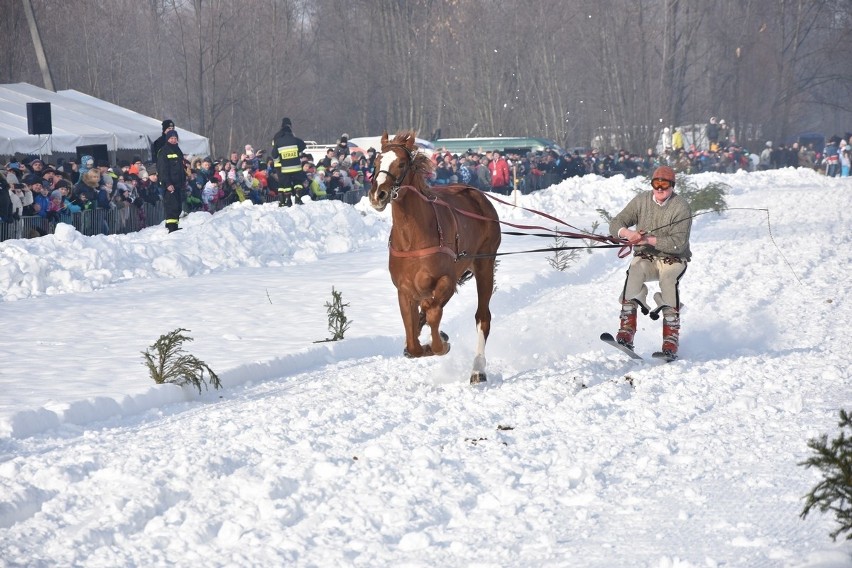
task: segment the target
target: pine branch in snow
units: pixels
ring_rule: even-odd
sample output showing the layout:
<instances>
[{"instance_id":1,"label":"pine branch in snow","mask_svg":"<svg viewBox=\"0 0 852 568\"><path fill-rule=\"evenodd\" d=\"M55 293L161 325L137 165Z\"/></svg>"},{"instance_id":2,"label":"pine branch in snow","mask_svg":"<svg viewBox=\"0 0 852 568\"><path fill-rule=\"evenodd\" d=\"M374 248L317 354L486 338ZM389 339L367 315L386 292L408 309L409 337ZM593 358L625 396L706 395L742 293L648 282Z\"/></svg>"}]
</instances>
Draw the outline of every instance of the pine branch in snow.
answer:
<instances>
[{"instance_id":1,"label":"pine branch in snow","mask_svg":"<svg viewBox=\"0 0 852 568\"><path fill-rule=\"evenodd\" d=\"M835 541L837 536L845 532L847 540L852 540L852 438L848 437L844 431L852 431L852 422L846 411L841 410L839 426L841 431L839 436L829 442L826 435L809 441L808 445L816 454L800 464L807 468L815 467L823 472L824 479L817 484L805 498L807 502L800 516L804 519L814 507L823 513L833 512L839 525L838 529L829 534Z\"/></svg>"},{"instance_id":2,"label":"pine branch in snow","mask_svg":"<svg viewBox=\"0 0 852 568\"><path fill-rule=\"evenodd\" d=\"M200 394L202 385L207 389L207 381L217 390L222 386L218 377L208 365L193 355L183 352L183 343L194 339L182 333L190 330L180 328L161 336L151 347L142 353L144 358L144 363L148 368L152 378L157 384L172 383L182 386L188 384L195 386ZM205 370L210 378L205 380Z\"/></svg>"},{"instance_id":3,"label":"pine branch in snow","mask_svg":"<svg viewBox=\"0 0 852 568\"><path fill-rule=\"evenodd\" d=\"M342 302L342 293L337 291L332 287L332 303L325 302L325 307L327 308L328 322L328 328L332 335L329 341L335 341L342 340L345 333L353 322L346 317L344 309L350 305Z\"/></svg>"}]
</instances>

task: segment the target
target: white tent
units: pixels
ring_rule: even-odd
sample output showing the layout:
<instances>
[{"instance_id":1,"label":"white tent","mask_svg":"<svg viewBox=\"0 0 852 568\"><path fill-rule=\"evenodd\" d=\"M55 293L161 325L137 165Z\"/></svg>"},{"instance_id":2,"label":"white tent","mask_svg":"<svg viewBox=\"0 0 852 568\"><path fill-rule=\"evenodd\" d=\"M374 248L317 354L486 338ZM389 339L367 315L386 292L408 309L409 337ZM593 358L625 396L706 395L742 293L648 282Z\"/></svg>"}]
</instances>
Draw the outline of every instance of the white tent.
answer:
<instances>
[{"instance_id":1,"label":"white tent","mask_svg":"<svg viewBox=\"0 0 852 568\"><path fill-rule=\"evenodd\" d=\"M162 133L161 120L150 117L72 89L59 91L58 93L68 98L97 107L102 116L109 116L112 121L122 125L142 132L147 136L149 143L158 138ZM176 128L179 134L179 146L187 154L206 156L210 154L209 142L208 138L180 128Z\"/></svg>"},{"instance_id":2,"label":"white tent","mask_svg":"<svg viewBox=\"0 0 852 568\"><path fill-rule=\"evenodd\" d=\"M55 153L76 153L76 147L99 144L106 145L109 152L113 153L119 150L135 150L146 156L152 141L161 135L161 121L148 117L73 90L62 91L57 93L25 83L0 85L0 155L26 154L49 155ZM27 124L27 106L29 102L51 102L52 135L29 135ZM209 142L206 138L179 128L181 149L188 154L209 154Z\"/></svg>"}]
</instances>

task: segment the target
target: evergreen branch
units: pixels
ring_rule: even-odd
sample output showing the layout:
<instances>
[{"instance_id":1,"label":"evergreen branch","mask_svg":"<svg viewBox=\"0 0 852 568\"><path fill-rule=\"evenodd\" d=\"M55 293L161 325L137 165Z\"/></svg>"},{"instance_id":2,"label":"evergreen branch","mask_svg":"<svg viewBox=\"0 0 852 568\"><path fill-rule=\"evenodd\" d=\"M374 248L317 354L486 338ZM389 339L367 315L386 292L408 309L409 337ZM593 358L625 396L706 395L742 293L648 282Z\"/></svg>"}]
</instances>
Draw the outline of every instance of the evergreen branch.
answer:
<instances>
[{"instance_id":1,"label":"evergreen branch","mask_svg":"<svg viewBox=\"0 0 852 568\"><path fill-rule=\"evenodd\" d=\"M188 384L195 386L200 394L202 385L207 389L208 383L218 390L222 386L219 378L216 374L205 362L190 354L184 352L182 346L184 342L193 341L191 337L182 333L190 330L179 328L173 331L161 336L149 349L143 352L144 364L148 369L152 378L156 384L171 383L182 386ZM205 371L208 377L205 380Z\"/></svg>"}]
</instances>

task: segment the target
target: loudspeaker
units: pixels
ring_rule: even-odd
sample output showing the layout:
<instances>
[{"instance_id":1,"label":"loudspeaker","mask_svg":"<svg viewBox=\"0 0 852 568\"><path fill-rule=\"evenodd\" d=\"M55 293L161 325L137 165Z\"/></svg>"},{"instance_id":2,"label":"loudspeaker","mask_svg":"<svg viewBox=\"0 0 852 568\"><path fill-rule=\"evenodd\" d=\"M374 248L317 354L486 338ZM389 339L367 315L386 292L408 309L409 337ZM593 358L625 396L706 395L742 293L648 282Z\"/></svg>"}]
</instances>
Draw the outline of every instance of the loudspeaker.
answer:
<instances>
[{"instance_id":1,"label":"loudspeaker","mask_svg":"<svg viewBox=\"0 0 852 568\"><path fill-rule=\"evenodd\" d=\"M96 163L100 160L110 163L108 147L106 144L100 144L96 145L76 146L77 164L81 163L82 156L87 155L92 156Z\"/></svg>"},{"instance_id":2,"label":"loudspeaker","mask_svg":"<svg viewBox=\"0 0 852 568\"><path fill-rule=\"evenodd\" d=\"M28 133L32 135L48 134L52 134L52 126L51 103L47 102L31 102L26 104L27 109Z\"/></svg>"}]
</instances>

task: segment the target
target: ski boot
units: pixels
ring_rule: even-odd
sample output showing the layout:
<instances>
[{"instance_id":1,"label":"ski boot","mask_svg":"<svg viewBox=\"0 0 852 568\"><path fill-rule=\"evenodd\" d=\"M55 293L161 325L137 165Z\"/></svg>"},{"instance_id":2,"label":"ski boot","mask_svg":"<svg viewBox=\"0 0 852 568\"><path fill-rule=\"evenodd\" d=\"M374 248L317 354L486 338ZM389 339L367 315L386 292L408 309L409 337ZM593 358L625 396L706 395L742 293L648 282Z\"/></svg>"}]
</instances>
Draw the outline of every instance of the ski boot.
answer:
<instances>
[{"instance_id":1,"label":"ski boot","mask_svg":"<svg viewBox=\"0 0 852 568\"><path fill-rule=\"evenodd\" d=\"M632 302L624 302L622 306L620 317L620 327L615 340L620 344L633 350L633 343L637 325L637 305Z\"/></svg>"},{"instance_id":2,"label":"ski boot","mask_svg":"<svg viewBox=\"0 0 852 568\"><path fill-rule=\"evenodd\" d=\"M677 357L679 342L680 319L679 312L673 309L667 309L663 315L663 342L661 350L663 354L672 359Z\"/></svg>"}]
</instances>

